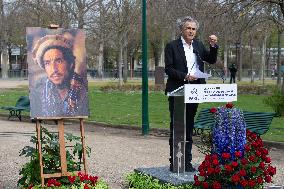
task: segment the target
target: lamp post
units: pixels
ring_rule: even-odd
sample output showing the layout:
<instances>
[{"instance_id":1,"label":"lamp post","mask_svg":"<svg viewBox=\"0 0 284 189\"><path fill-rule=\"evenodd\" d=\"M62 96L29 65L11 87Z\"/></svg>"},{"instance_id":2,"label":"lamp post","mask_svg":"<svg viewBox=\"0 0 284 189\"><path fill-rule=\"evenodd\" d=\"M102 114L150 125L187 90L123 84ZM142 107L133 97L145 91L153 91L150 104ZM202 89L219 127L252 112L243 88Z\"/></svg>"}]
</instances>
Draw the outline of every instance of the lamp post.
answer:
<instances>
[{"instance_id":1,"label":"lamp post","mask_svg":"<svg viewBox=\"0 0 284 189\"><path fill-rule=\"evenodd\" d=\"M142 0L142 133L143 135L147 135L149 131L149 126L148 107L148 80L147 57L147 20L146 9L147 5L146 0Z\"/></svg>"}]
</instances>

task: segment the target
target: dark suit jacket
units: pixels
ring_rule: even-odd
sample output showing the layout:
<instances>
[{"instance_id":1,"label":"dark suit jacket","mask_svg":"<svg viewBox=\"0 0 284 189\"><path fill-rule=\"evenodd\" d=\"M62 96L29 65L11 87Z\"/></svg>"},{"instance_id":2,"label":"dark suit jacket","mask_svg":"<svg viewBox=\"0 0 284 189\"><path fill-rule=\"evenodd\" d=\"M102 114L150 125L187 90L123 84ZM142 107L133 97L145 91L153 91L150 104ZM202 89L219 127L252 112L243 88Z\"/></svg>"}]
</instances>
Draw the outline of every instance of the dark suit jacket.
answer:
<instances>
[{"instance_id":1,"label":"dark suit jacket","mask_svg":"<svg viewBox=\"0 0 284 189\"><path fill-rule=\"evenodd\" d=\"M165 71L168 76L165 93L170 92L185 84L189 83L188 82L184 80L188 72L187 63L183 46L181 38L178 39L173 41L167 44L165 48ZM214 47L210 47L210 51L207 50L201 42L195 39L194 38L192 45L193 45L194 53L196 54L197 62L199 66L200 71L204 72L204 61L209 62L207 63L213 64L216 62L217 58L218 46ZM195 81L190 82L190 83L195 84L203 84L205 83L205 79L198 79Z\"/></svg>"}]
</instances>

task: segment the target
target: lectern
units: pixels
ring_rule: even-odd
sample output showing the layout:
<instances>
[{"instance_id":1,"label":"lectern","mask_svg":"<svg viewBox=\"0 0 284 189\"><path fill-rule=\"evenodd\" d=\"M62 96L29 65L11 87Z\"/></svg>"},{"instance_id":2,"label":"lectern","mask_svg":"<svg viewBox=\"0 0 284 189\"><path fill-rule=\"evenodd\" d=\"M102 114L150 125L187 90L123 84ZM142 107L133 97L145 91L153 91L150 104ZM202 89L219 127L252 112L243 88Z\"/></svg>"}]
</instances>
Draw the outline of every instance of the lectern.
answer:
<instances>
[{"instance_id":1,"label":"lectern","mask_svg":"<svg viewBox=\"0 0 284 189\"><path fill-rule=\"evenodd\" d=\"M184 154L185 154L186 133L186 107L184 101L184 86L181 87L167 94L168 96L172 96L174 99L173 124L173 138L172 142L173 150L171 155L170 153L171 159L172 157L173 168L172 172L177 173L181 173L185 172L185 158Z\"/></svg>"}]
</instances>

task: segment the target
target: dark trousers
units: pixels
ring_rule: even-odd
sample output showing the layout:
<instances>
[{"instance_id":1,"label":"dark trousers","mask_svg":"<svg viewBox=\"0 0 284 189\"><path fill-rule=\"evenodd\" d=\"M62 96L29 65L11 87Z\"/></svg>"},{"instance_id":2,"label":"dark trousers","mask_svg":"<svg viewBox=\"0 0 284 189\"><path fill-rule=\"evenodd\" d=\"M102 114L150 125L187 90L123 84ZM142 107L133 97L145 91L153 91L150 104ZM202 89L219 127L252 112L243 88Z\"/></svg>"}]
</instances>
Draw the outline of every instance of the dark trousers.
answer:
<instances>
[{"instance_id":1,"label":"dark trousers","mask_svg":"<svg viewBox=\"0 0 284 189\"><path fill-rule=\"evenodd\" d=\"M231 75L230 79L230 83L233 83L231 82L235 83L235 75Z\"/></svg>"},{"instance_id":2,"label":"dark trousers","mask_svg":"<svg viewBox=\"0 0 284 189\"><path fill-rule=\"evenodd\" d=\"M192 139L194 124L194 118L196 114L198 106L198 104L196 103L190 103L186 104L186 138L185 155L185 166L191 162L192 158L192 145L193 141ZM170 158L169 160L172 167L173 163L173 156L172 158L173 150L173 125L174 105L174 97L169 97L168 99L169 103L170 119L171 117L170 128L170 136L169 140L170 150Z\"/></svg>"}]
</instances>

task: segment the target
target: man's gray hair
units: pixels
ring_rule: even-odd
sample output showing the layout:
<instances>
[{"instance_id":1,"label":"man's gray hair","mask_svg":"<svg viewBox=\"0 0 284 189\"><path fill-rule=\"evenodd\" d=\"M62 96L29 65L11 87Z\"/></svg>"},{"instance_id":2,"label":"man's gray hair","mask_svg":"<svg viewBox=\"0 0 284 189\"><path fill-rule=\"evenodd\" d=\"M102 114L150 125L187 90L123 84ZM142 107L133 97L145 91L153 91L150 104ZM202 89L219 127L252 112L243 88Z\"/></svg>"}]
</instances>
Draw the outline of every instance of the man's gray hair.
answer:
<instances>
[{"instance_id":1,"label":"man's gray hair","mask_svg":"<svg viewBox=\"0 0 284 189\"><path fill-rule=\"evenodd\" d=\"M181 32L182 30L182 29L185 23L188 22L192 22L196 23L197 28L196 29L200 28L199 27L199 25L198 21L193 18L189 16L185 16L187 17L177 19L177 23L178 27L180 30Z\"/></svg>"}]
</instances>

